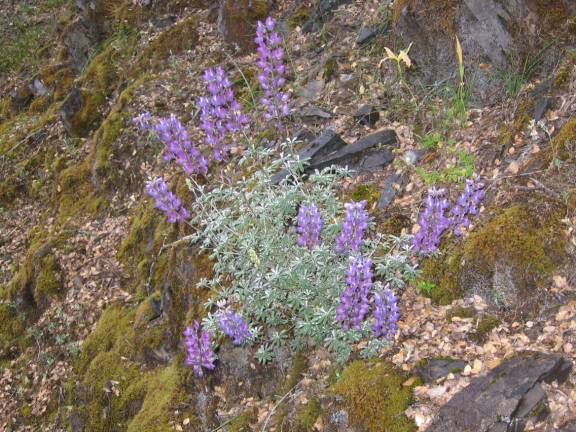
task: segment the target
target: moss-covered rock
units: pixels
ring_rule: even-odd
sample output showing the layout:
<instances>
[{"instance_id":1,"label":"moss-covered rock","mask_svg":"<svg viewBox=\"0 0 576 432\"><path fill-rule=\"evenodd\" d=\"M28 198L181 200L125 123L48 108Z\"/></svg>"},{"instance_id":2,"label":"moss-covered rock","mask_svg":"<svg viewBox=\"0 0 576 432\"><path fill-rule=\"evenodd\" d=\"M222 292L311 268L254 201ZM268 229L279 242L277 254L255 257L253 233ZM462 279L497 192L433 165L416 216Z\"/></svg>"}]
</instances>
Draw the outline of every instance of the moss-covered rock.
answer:
<instances>
[{"instance_id":1,"label":"moss-covered rock","mask_svg":"<svg viewBox=\"0 0 576 432\"><path fill-rule=\"evenodd\" d=\"M501 321L497 318L493 316L488 315L483 317L479 321L476 328L475 332L469 335L470 339L479 344L482 344L486 340L487 336L490 332L501 324Z\"/></svg>"},{"instance_id":2,"label":"moss-covered rock","mask_svg":"<svg viewBox=\"0 0 576 432\"><path fill-rule=\"evenodd\" d=\"M416 425L403 414L412 400L412 387L417 384L417 379L409 386L404 384L407 380L407 376L389 363L382 361L355 361L346 368L342 373L340 380L331 386L331 391L343 397L345 402L345 407L353 424L363 427L368 432L396 432L417 431Z\"/></svg>"},{"instance_id":3,"label":"moss-covered rock","mask_svg":"<svg viewBox=\"0 0 576 432\"><path fill-rule=\"evenodd\" d=\"M251 424L257 423L257 418L256 413L252 410L247 410L241 414L236 417L228 424L227 429L228 432L250 432L253 430Z\"/></svg>"},{"instance_id":4,"label":"moss-covered rock","mask_svg":"<svg viewBox=\"0 0 576 432\"><path fill-rule=\"evenodd\" d=\"M294 432L313 432L316 430L314 426L318 418L321 414L321 406L317 399L312 399L297 411L292 421L292 426L290 430Z\"/></svg>"},{"instance_id":5,"label":"moss-covered rock","mask_svg":"<svg viewBox=\"0 0 576 432\"><path fill-rule=\"evenodd\" d=\"M472 231L463 244L451 239L442 249L446 252L441 256L426 258L422 264L421 280L433 283L435 287L430 291L430 297L439 304L448 304L466 292L468 295L479 294L494 307L523 315L534 313L538 310L546 293L544 288L555 270L561 267L567 260L567 241L563 233L561 220L565 211L558 203L550 202L539 196L523 197L522 203L512 202L508 207L491 209L492 216L487 223Z\"/></svg>"},{"instance_id":6,"label":"moss-covered rock","mask_svg":"<svg viewBox=\"0 0 576 432\"><path fill-rule=\"evenodd\" d=\"M465 319L474 318L477 313L474 307L470 307L457 306L452 308L447 312L446 317L447 321L452 321L452 318L460 318Z\"/></svg>"},{"instance_id":7,"label":"moss-covered rock","mask_svg":"<svg viewBox=\"0 0 576 432\"><path fill-rule=\"evenodd\" d=\"M0 365L3 360L13 358L25 348L30 342L28 335L26 334L25 317L20 314L15 305L7 302L0 302Z\"/></svg>"},{"instance_id":8,"label":"moss-covered rock","mask_svg":"<svg viewBox=\"0 0 576 432\"><path fill-rule=\"evenodd\" d=\"M375 186L368 184L360 184L352 189L349 194L350 199L357 202L364 200L368 201L367 202L367 209L373 208L378 201L380 196L380 192Z\"/></svg>"}]
</instances>

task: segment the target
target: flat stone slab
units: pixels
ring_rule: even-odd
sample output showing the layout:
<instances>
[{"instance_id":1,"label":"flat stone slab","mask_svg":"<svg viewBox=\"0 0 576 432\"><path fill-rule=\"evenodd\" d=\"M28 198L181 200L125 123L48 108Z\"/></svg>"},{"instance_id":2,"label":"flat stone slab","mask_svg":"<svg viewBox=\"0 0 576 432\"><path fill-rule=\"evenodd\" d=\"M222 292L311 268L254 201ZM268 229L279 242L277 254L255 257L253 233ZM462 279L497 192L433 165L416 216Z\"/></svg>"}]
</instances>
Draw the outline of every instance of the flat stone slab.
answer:
<instances>
[{"instance_id":1,"label":"flat stone slab","mask_svg":"<svg viewBox=\"0 0 576 432\"><path fill-rule=\"evenodd\" d=\"M464 389L456 394L440 410L427 432L505 432L510 431L519 432L523 431L528 418L541 403L546 404L546 395L539 383L566 380L572 367L572 362L559 356L536 352L526 351L519 353L490 371L487 375L476 378Z\"/></svg>"}]
</instances>

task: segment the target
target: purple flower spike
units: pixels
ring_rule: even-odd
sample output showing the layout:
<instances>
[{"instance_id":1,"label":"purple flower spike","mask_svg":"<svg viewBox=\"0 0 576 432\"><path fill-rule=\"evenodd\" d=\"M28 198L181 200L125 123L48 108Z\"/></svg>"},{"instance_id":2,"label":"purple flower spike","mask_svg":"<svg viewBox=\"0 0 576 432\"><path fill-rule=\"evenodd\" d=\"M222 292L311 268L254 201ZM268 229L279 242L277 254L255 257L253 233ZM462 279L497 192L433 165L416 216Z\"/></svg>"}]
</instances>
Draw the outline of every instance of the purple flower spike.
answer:
<instances>
[{"instance_id":1,"label":"purple flower spike","mask_svg":"<svg viewBox=\"0 0 576 432\"><path fill-rule=\"evenodd\" d=\"M144 112L132 119L133 123L138 126L140 132L145 132L152 128L152 117L150 113L146 111L147 112Z\"/></svg>"},{"instance_id":2,"label":"purple flower spike","mask_svg":"<svg viewBox=\"0 0 576 432\"><path fill-rule=\"evenodd\" d=\"M363 241L363 236L365 231L368 227L369 216L365 208L367 204L366 200L358 202L345 203L345 215L340 235L336 239L336 252L343 252L358 251Z\"/></svg>"},{"instance_id":3,"label":"purple flower spike","mask_svg":"<svg viewBox=\"0 0 576 432\"><path fill-rule=\"evenodd\" d=\"M322 220L316 204L313 203L308 206L304 205L300 205L298 216L298 224L297 231L299 235L297 241L299 245L304 246L311 250L316 246L320 244L320 233L323 226L323 222Z\"/></svg>"},{"instance_id":4,"label":"purple flower spike","mask_svg":"<svg viewBox=\"0 0 576 432\"><path fill-rule=\"evenodd\" d=\"M186 327L184 334L187 353L186 364L193 367L193 370L196 376L202 378L204 375L203 367L209 370L212 370L216 367L214 363L216 359L213 351L211 339L209 333L203 329L199 337L199 325L198 321L194 321L193 327Z\"/></svg>"},{"instance_id":5,"label":"purple flower spike","mask_svg":"<svg viewBox=\"0 0 576 432\"><path fill-rule=\"evenodd\" d=\"M285 82L284 50L282 46L282 39L279 34L275 31L276 25L276 21L269 16L264 23L258 21L255 41L257 45L257 50L259 57L257 64L260 70L258 77L261 86L264 91L264 96L260 99L266 110L264 116L266 120L278 119L283 116L287 116L290 112L288 105L289 95L281 90Z\"/></svg>"},{"instance_id":6,"label":"purple flower spike","mask_svg":"<svg viewBox=\"0 0 576 432\"><path fill-rule=\"evenodd\" d=\"M156 133L158 137L167 147L164 159L168 161L174 160L183 167L184 171L188 174L206 174L208 169L208 162L196 147L191 144L188 133L178 118L173 113L167 118L161 118L154 127Z\"/></svg>"},{"instance_id":7,"label":"purple flower spike","mask_svg":"<svg viewBox=\"0 0 576 432\"><path fill-rule=\"evenodd\" d=\"M213 150L214 158L218 161L225 160L228 156L228 147L225 142L227 133L232 133L240 131L249 121L247 116L241 112L242 107L236 99L232 89L232 83L222 67L208 68L204 73L203 78L207 86L208 96L199 98L198 104L201 109L201 119L200 124L206 135L205 141Z\"/></svg>"},{"instance_id":8,"label":"purple flower spike","mask_svg":"<svg viewBox=\"0 0 576 432\"><path fill-rule=\"evenodd\" d=\"M477 215L479 212L480 205L484 195L484 183L480 182L478 178L466 180L464 190L458 199L451 211L452 217L452 222L454 225L454 233L457 237L462 235L462 229L468 229L470 225L470 221L467 215Z\"/></svg>"},{"instance_id":9,"label":"purple flower spike","mask_svg":"<svg viewBox=\"0 0 576 432\"><path fill-rule=\"evenodd\" d=\"M360 329L363 321L370 309L369 294L373 284L371 267L372 263L370 259L365 258L361 257L349 257L349 267L346 280L348 286L341 295L340 304L336 311L336 320L343 322L343 329L347 331L351 328Z\"/></svg>"},{"instance_id":10,"label":"purple flower spike","mask_svg":"<svg viewBox=\"0 0 576 432\"><path fill-rule=\"evenodd\" d=\"M248 326L240 314L228 307L223 311L219 313L220 326L223 332L232 339L233 344L237 345L241 345L245 340L251 336Z\"/></svg>"},{"instance_id":11,"label":"purple flower spike","mask_svg":"<svg viewBox=\"0 0 576 432\"><path fill-rule=\"evenodd\" d=\"M161 177L158 177L146 183L146 187L145 187L147 194L156 200L156 204L155 207L166 213L168 222L172 223L184 221L190 217L189 211L183 207L179 198L169 190L167 185Z\"/></svg>"},{"instance_id":12,"label":"purple flower spike","mask_svg":"<svg viewBox=\"0 0 576 432\"><path fill-rule=\"evenodd\" d=\"M425 202L425 207L419 219L420 230L415 234L413 244L414 250L423 254L429 254L438 250L440 239L444 231L448 229L452 222L451 218L445 216L449 206L449 201L445 198L446 190L431 188L428 192L428 196Z\"/></svg>"},{"instance_id":13,"label":"purple flower spike","mask_svg":"<svg viewBox=\"0 0 576 432\"><path fill-rule=\"evenodd\" d=\"M392 340L398 329L397 324L400 314L399 308L397 302L399 301L393 291L386 287L381 291L374 293L374 310L373 314L375 321L372 328L376 337L383 337L388 340Z\"/></svg>"}]
</instances>

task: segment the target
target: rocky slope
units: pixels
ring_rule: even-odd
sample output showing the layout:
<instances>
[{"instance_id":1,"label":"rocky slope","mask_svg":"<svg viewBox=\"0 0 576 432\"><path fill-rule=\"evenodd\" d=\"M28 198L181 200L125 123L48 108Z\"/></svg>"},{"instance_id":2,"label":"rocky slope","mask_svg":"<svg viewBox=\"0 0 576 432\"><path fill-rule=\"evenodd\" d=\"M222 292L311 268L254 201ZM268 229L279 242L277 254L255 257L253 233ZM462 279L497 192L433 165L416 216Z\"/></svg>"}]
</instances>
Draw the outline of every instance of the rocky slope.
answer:
<instances>
[{"instance_id":1,"label":"rocky slope","mask_svg":"<svg viewBox=\"0 0 576 432\"><path fill-rule=\"evenodd\" d=\"M0 429L10 431L154 431L177 430L204 431L466 431L568 431L576 429L575 273L576 9L570 0L474 1L219 0L121 1L98 0L33 0L1 4L0 117ZM211 294L197 283L212 272L213 261L186 243L171 244L194 230L186 224L169 224L142 191L146 178L163 173L180 196L192 201L182 173L167 168L159 142L142 136L130 119L147 110L157 117L175 113L187 125L192 140L202 142L196 99L204 94L203 69L220 64L231 74L238 97L250 113L259 113L253 37L256 20L276 16L286 40L292 113L285 125L290 135L298 134L315 168L337 163L354 167L358 172L339 189L342 199L368 200L377 233L415 233L417 217L429 186L445 186L455 198L464 179L477 172L486 183L486 195L480 214L464 237L445 236L440 255L419 259L420 275L401 294L401 318L396 338L372 360L360 360L357 349L343 366L323 347L296 353L282 347L275 362L263 366L254 359L255 349L221 343L217 370L199 380L184 363L183 327L206 314L204 304ZM238 159L247 146L239 141L228 164L214 165L204 180L206 184L238 175ZM286 132L260 121L253 138L258 145L275 148ZM387 58L386 46L394 53L407 49L411 68ZM456 36L463 49L464 80L460 80Z\"/></svg>"}]
</instances>

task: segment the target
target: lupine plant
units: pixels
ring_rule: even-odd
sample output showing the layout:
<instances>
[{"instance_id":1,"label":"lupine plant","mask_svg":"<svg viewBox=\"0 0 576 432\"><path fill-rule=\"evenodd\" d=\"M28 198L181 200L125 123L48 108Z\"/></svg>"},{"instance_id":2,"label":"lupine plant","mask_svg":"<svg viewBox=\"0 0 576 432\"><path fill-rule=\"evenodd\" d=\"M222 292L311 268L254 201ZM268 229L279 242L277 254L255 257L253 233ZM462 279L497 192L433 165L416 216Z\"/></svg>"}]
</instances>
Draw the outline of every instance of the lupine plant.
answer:
<instances>
[{"instance_id":1,"label":"lupine plant","mask_svg":"<svg viewBox=\"0 0 576 432\"><path fill-rule=\"evenodd\" d=\"M220 327L224 334L230 337L234 345L242 345L251 335L247 324L239 313L235 312L230 306L218 313Z\"/></svg>"},{"instance_id":2,"label":"lupine plant","mask_svg":"<svg viewBox=\"0 0 576 432\"><path fill-rule=\"evenodd\" d=\"M210 334L204 330L200 331L200 325L198 321L195 320L192 327L186 327L184 334L187 356L185 362L188 365L193 367L193 370L196 376L200 377L204 376L204 369L213 370L215 366L216 357L214 353Z\"/></svg>"},{"instance_id":3,"label":"lupine plant","mask_svg":"<svg viewBox=\"0 0 576 432\"><path fill-rule=\"evenodd\" d=\"M445 230L449 228L451 221L450 217L446 214L449 207L449 202L446 196L446 190L442 189L430 188L424 204L425 206L424 210L420 216L418 224L421 227L414 237L414 250L426 255L437 251L439 246L441 237Z\"/></svg>"},{"instance_id":4,"label":"lupine plant","mask_svg":"<svg viewBox=\"0 0 576 432\"><path fill-rule=\"evenodd\" d=\"M151 114L147 111L146 111L137 116L132 119L132 121L138 128L142 133L146 132L150 130L152 126L152 118Z\"/></svg>"},{"instance_id":5,"label":"lupine plant","mask_svg":"<svg viewBox=\"0 0 576 432\"><path fill-rule=\"evenodd\" d=\"M343 209L336 194L337 182L349 173L343 168L333 167L310 175L306 184L302 180L304 163L296 157L283 155L279 160L272 160L272 150L249 148L239 162L240 168L246 165L261 167L246 178L219 186L211 184L211 191L190 179L189 186L196 196L192 206L194 216L192 223L200 227L193 239L214 258L213 277L201 281L201 285L216 294L206 303L209 313L202 323L205 329L216 335L222 332L221 313L212 311L223 303L237 305L237 311L250 328L250 340L258 344L257 359L263 363L273 359L277 348L287 344L295 351L310 345L323 344L335 353L337 360L344 361L351 353L353 344L368 337L372 356L385 341L375 340L369 315L373 294L382 289L381 282L372 280L370 259L374 260L377 274L379 268L383 269L382 275L396 267L375 255L392 247L397 254L410 253L386 242L383 236L373 236L357 246L364 258L355 258L361 265L358 276L362 291L361 312L349 316L350 328L346 329L337 318L341 295L347 289L346 274L350 267L349 255L335 252L335 241L346 218L342 218ZM312 249L303 241L298 241L299 213L307 214L312 206L308 203L314 203L323 224L320 229L318 242L315 233ZM276 186L270 179L278 168L286 168L291 174L289 179ZM396 261L410 263L410 258Z\"/></svg>"},{"instance_id":6,"label":"lupine plant","mask_svg":"<svg viewBox=\"0 0 576 432\"><path fill-rule=\"evenodd\" d=\"M345 204L345 217L341 233L336 239L336 252L355 252L359 250L362 244L364 233L368 227L368 213L365 209L368 201L364 200L359 202L351 202Z\"/></svg>"},{"instance_id":7,"label":"lupine plant","mask_svg":"<svg viewBox=\"0 0 576 432\"><path fill-rule=\"evenodd\" d=\"M468 229L470 225L469 215L477 215L479 212L480 204L484 196L484 183L480 181L477 176L472 179L467 179L465 185L464 190L457 200L453 208L447 214L450 204L446 196L446 190L431 188L428 192L428 196L425 201L425 207L419 219L419 224L420 228L414 237L413 249L425 255L432 253L437 252L442 235L448 228L453 227L455 236L461 236L464 229Z\"/></svg>"},{"instance_id":8,"label":"lupine plant","mask_svg":"<svg viewBox=\"0 0 576 432\"><path fill-rule=\"evenodd\" d=\"M389 287L385 287L382 291L377 291L374 295L374 312L373 314L375 321L372 328L376 337L383 337L388 340L393 338L397 331L397 323L400 316L400 311L397 302L398 300L395 294Z\"/></svg>"},{"instance_id":9,"label":"lupine plant","mask_svg":"<svg viewBox=\"0 0 576 432\"><path fill-rule=\"evenodd\" d=\"M160 118L154 126L154 129L158 137L166 146L166 150L164 158L167 161L175 160L184 170L188 175L199 174L206 174L208 169L208 161L191 142L187 131L178 118L172 113L168 118Z\"/></svg>"},{"instance_id":10,"label":"lupine plant","mask_svg":"<svg viewBox=\"0 0 576 432\"><path fill-rule=\"evenodd\" d=\"M282 90L286 81L284 77L285 72L284 57L284 50L282 46L282 39L276 29L276 22L273 18L269 17L264 22L258 21L255 41L257 45L257 50L259 57L257 64L260 70L258 77L260 85L264 91L264 96L260 99L266 110L264 116L266 120L278 119L289 114L288 102L289 98L288 94Z\"/></svg>"},{"instance_id":11,"label":"lupine plant","mask_svg":"<svg viewBox=\"0 0 576 432\"><path fill-rule=\"evenodd\" d=\"M452 223L454 227L454 233L457 237L462 235L462 229L468 229L470 225L469 215L478 215L481 202L484 197L484 183L477 178L466 180L464 189L461 195L460 195L451 211L452 219Z\"/></svg>"},{"instance_id":12,"label":"lupine plant","mask_svg":"<svg viewBox=\"0 0 576 432\"><path fill-rule=\"evenodd\" d=\"M297 228L298 236L298 245L305 246L311 251L316 246L320 244L320 233L323 226L323 222L316 204L312 203L309 205L301 205L298 214L298 224Z\"/></svg>"},{"instance_id":13,"label":"lupine plant","mask_svg":"<svg viewBox=\"0 0 576 432\"><path fill-rule=\"evenodd\" d=\"M242 107L235 97L232 88L232 83L222 67L208 68L204 73L203 78L207 86L208 96L199 98L198 105L201 109L201 127L204 131L206 136L205 141L212 148L215 161L221 161L227 159L229 148L226 142L227 134L238 132L248 123L248 119L246 115L242 113Z\"/></svg>"},{"instance_id":14,"label":"lupine plant","mask_svg":"<svg viewBox=\"0 0 576 432\"><path fill-rule=\"evenodd\" d=\"M373 285L372 261L368 258L349 256L349 265L346 277L346 288L340 297L340 304L336 310L336 320L343 322L343 329L346 330L353 328L357 330L361 329L365 318L370 309L370 303L369 298Z\"/></svg>"},{"instance_id":15,"label":"lupine plant","mask_svg":"<svg viewBox=\"0 0 576 432\"><path fill-rule=\"evenodd\" d=\"M186 221L190 216L189 212L182 204L180 199L173 193L169 189L165 181L160 176L147 182L145 189L147 193L150 197L154 198L156 202L155 207L166 213L168 222L173 223Z\"/></svg>"}]
</instances>

